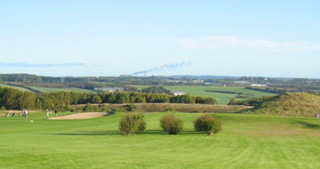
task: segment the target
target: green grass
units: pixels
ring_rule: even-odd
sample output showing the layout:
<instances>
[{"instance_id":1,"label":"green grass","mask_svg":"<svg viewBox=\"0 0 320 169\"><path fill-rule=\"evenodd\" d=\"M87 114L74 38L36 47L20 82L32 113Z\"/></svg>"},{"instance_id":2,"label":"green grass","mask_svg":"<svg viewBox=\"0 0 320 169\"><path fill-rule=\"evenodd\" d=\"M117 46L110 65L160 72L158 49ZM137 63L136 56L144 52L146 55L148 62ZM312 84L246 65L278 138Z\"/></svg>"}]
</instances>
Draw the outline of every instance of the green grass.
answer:
<instances>
[{"instance_id":1,"label":"green grass","mask_svg":"<svg viewBox=\"0 0 320 169\"><path fill-rule=\"evenodd\" d=\"M228 104L230 99L234 98L238 95L236 94L223 93L213 92L207 92L204 90L224 91L234 92L253 95L255 97L270 96L274 96L275 94L264 92L257 91L246 89L244 88L246 87L234 87L214 86L165 86L166 89L168 89L173 92L185 92L191 95L200 96L214 97L217 100L218 104ZM133 86L139 89L150 87L146 85L135 85Z\"/></svg>"},{"instance_id":2,"label":"green grass","mask_svg":"<svg viewBox=\"0 0 320 169\"><path fill-rule=\"evenodd\" d=\"M77 88L53 88L41 87L31 86L27 86L30 88L40 91L42 93L46 93L59 92L63 91L70 92L75 92L90 93L94 93L94 91L90 90L83 89Z\"/></svg>"},{"instance_id":3,"label":"green grass","mask_svg":"<svg viewBox=\"0 0 320 169\"><path fill-rule=\"evenodd\" d=\"M118 130L118 123L123 114L119 113L106 117L88 120L51 121L46 119L44 113L36 113L31 115L26 119L20 117L0 118L0 168L13 169L29 168L54 169L66 168L71 169L76 168L95 169L105 168L112 169L150 168L157 169L163 168L170 169L226 169L288 169L313 169L320 168L320 120L303 117L285 117L243 114L218 114L224 126L221 132L211 137L193 132L192 121L201 114L187 113L174 113L185 121L184 130L180 135L166 135L160 129L159 123L160 119L165 113L154 113L146 114L147 130L138 135L130 136L121 136ZM33 124L29 120L34 120ZM60 113L60 115L68 113Z\"/></svg>"},{"instance_id":4,"label":"green grass","mask_svg":"<svg viewBox=\"0 0 320 169\"><path fill-rule=\"evenodd\" d=\"M90 93L94 93L94 91L90 90L83 89L79 88L52 88L42 87L30 86L26 86L28 87L35 90L40 91L42 93L60 92L62 91L71 92L75 92ZM7 87L17 89L21 91L26 91L33 92L25 88L21 87L13 86L5 84L0 84L0 87Z\"/></svg>"},{"instance_id":5,"label":"green grass","mask_svg":"<svg viewBox=\"0 0 320 169\"><path fill-rule=\"evenodd\" d=\"M8 85L6 84L0 84L0 87L4 87L16 89L22 91L29 91L30 93L30 90L20 87Z\"/></svg>"}]
</instances>

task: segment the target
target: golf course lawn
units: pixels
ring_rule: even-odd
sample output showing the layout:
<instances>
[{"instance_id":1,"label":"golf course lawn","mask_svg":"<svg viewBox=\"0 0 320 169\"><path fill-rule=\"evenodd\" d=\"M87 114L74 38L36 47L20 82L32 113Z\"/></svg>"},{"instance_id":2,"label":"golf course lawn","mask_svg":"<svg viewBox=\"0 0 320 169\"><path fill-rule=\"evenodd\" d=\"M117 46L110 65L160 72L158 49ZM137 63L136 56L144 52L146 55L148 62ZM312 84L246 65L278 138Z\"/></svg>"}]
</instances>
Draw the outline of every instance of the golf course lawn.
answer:
<instances>
[{"instance_id":1,"label":"golf course lawn","mask_svg":"<svg viewBox=\"0 0 320 169\"><path fill-rule=\"evenodd\" d=\"M167 112L144 114L147 125L146 130L140 134L131 136L122 136L118 129L118 124L123 112L101 118L84 120L47 120L44 113L33 113L28 118L16 117L6 118L0 115L0 169L47 169L71 169L75 168L92 169L111 169L116 168L127 169L144 168L148 169L152 168L157 169L163 168L168 169L257 169L315 169L320 168L320 119L300 117L288 117L242 114L216 114L222 121L223 126L221 132L212 136L197 133L193 131L192 121L201 113L185 113ZM160 129L159 122L163 114L174 113L184 120L184 131L178 135L167 135ZM59 115L65 115L71 113L59 113Z\"/></svg>"}]
</instances>

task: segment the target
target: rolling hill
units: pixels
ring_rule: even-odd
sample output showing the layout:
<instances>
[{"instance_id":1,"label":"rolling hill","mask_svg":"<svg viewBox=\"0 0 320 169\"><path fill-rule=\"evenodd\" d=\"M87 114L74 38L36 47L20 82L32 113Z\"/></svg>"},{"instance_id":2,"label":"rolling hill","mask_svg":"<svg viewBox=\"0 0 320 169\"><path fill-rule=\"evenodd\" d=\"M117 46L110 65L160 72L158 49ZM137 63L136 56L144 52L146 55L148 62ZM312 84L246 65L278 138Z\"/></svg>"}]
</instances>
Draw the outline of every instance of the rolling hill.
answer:
<instances>
[{"instance_id":1,"label":"rolling hill","mask_svg":"<svg viewBox=\"0 0 320 169\"><path fill-rule=\"evenodd\" d=\"M303 93L287 93L285 94L284 94L272 97L269 97L263 100L255 106L255 108L250 112L261 114L274 114L278 115L295 116L315 116L316 113L320 113L320 96L316 95L317 94Z\"/></svg>"}]
</instances>

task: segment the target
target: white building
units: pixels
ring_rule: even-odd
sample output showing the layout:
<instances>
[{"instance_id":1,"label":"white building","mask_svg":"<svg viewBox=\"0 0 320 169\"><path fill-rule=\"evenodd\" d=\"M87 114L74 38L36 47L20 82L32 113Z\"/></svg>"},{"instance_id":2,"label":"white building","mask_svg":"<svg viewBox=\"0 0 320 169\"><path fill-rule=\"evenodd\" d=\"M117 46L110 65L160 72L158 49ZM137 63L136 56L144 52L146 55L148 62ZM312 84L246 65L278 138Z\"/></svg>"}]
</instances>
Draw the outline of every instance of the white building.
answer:
<instances>
[{"instance_id":1,"label":"white building","mask_svg":"<svg viewBox=\"0 0 320 169\"><path fill-rule=\"evenodd\" d=\"M120 87L102 87L101 88L97 88L93 89L96 91L111 92L120 91L124 91L124 89Z\"/></svg>"},{"instance_id":2,"label":"white building","mask_svg":"<svg viewBox=\"0 0 320 169\"><path fill-rule=\"evenodd\" d=\"M252 87L267 87L267 84L251 84Z\"/></svg>"},{"instance_id":3,"label":"white building","mask_svg":"<svg viewBox=\"0 0 320 169\"><path fill-rule=\"evenodd\" d=\"M184 95L188 94L185 92L172 92L174 96Z\"/></svg>"}]
</instances>

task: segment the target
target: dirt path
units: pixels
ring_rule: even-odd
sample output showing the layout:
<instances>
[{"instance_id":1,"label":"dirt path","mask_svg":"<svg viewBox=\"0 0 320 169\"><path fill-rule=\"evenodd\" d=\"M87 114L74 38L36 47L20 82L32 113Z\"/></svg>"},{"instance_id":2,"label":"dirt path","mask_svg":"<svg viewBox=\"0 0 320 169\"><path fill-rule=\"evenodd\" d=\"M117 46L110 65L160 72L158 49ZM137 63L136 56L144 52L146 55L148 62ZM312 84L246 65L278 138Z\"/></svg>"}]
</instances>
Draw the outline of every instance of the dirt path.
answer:
<instances>
[{"instance_id":1,"label":"dirt path","mask_svg":"<svg viewBox=\"0 0 320 169\"><path fill-rule=\"evenodd\" d=\"M48 119L53 120L60 120L77 119L89 119L101 117L109 115L107 114L109 113L101 112L90 112L86 113L80 113L68 115L65 116L53 117L48 118Z\"/></svg>"}]
</instances>

